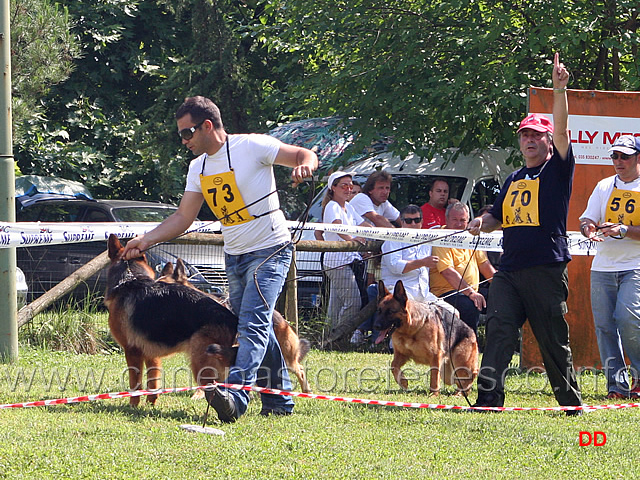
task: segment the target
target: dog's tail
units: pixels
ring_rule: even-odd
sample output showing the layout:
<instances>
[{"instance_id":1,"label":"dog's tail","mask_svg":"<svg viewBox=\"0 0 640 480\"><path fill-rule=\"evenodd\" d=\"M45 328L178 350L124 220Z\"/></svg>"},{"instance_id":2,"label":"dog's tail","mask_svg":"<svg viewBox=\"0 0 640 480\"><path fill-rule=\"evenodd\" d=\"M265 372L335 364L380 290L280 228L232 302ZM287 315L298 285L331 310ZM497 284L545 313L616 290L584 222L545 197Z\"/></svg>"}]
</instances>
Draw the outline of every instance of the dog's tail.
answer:
<instances>
[{"instance_id":1,"label":"dog's tail","mask_svg":"<svg viewBox=\"0 0 640 480\"><path fill-rule=\"evenodd\" d=\"M299 341L298 361L302 363L303 360L309 352L311 347L310 341L304 338L300 338Z\"/></svg>"}]
</instances>

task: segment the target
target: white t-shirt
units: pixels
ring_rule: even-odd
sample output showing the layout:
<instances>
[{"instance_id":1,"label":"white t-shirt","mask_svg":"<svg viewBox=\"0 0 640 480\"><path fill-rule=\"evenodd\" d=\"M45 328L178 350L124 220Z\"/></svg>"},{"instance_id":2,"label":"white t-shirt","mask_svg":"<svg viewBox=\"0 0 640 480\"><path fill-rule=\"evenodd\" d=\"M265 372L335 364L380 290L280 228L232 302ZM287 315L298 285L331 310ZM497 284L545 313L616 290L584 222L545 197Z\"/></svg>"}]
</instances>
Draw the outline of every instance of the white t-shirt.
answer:
<instances>
[{"instance_id":1,"label":"white t-shirt","mask_svg":"<svg viewBox=\"0 0 640 480\"><path fill-rule=\"evenodd\" d=\"M282 143L273 137L259 134L244 134L240 135L228 135L229 153L238 188L246 206L272 192L276 192L276 185L273 173L273 165ZM291 238L283 212L279 208L278 193L274 193L248 207L248 212L255 216L273 210L277 210L272 213L242 224L222 227L225 252L232 255L239 255L274 246L290 240ZM226 144L212 156L204 154L191 161L188 172L185 191L201 192L200 174L207 176L230 171Z\"/></svg>"},{"instance_id":2,"label":"white t-shirt","mask_svg":"<svg viewBox=\"0 0 640 480\"><path fill-rule=\"evenodd\" d=\"M375 205L369 196L364 193L359 193L348 202L361 217L365 217L365 214L373 211L386 218L391 222L392 222L398 219L400 214L398 210L387 200L379 205Z\"/></svg>"},{"instance_id":3,"label":"white t-shirt","mask_svg":"<svg viewBox=\"0 0 640 480\"><path fill-rule=\"evenodd\" d=\"M385 241L381 248L383 254L381 264L381 278L390 292L393 292L395 285L398 280L402 280L405 289L412 299L425 302L430 301L436 301L437 297L430 292L429 287L429 269L426 267L412 270L406 273L402 273L408 262L412 260L420 259L431 256L431 246L426 244L409 246L405 243L393 241Z\"/></svg>"},{"instance_id":4,"label":"white t-shirt","mask_svg":"<svg viewBox=\"0 0 640 480\"><path fill-rule=\"evenodd\" d=\"M332 200L326 206L323 215L323 223L333 223L334 220L339 219L343 225L358 226L365 220L357 214L349 202L345 202L345 210L336 201ZM326 252L324 255L323 265L327 268L333 268L351 263L354 259L361 259L359 252ZM324 237L326 241L346 241L336 233L324 231Z\"/></svg>"},{"instance_id":5,"label":"white t-shirt","mask_svg":"<svg viewBox=\"0 0 640 480\"><path fill-rule=\"evenodd\" d=\"M591 267L593 271L611 272L631 270L640 268L640 241L628 238L620 239L605 237L603 242L595 242L597 246L597 252ZM616 175L602 180L597 184L588 201L587 208L580 218L589 218L598 224L603 222L606 217L606 207L614 187L614 179L618 189L640 192L640 178L627 184L622 182Z\"/></svg>"}]
</instances>

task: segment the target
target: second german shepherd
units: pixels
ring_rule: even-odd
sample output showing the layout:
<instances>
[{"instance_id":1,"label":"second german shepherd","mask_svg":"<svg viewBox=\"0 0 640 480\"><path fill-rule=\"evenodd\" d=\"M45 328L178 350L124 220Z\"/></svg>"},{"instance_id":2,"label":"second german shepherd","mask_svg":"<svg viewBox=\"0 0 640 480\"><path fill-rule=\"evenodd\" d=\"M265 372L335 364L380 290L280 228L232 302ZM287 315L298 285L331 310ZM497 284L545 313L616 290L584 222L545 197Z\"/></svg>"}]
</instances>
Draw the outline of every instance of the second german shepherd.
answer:
<instances>
[{"instance_id":1,"label":"second german shepherd","mask_svg":"<svg viewBox=\"0 0 640 480\"><path fill-rule=\"evenodd\" d=\"M414 301L408 298L403 284L400 279L395 285L393 295L389 292L381 280L378 286L378 304L374 328L381 332L375 343L382 341L388 333L392 331L392 339L394 355L391 365L394 377L399 385L406 390L409 384L400 369L410 359L418 363L431 366L430 377L430 391L434 394L439 394L441 379L448 385L456 385L458 392L469 390L478 373L478 348L475 333L454 313L438 305Z\"/></svg>"},{"instance_id":2,"label":"second german shepherd","mask_svg":"<svg viewBox=\"0 0 640 480\"><path fill-rule=\"evenodd\" d=\"M226 378L228 369L233 363L235 352L233 348L237 330L237 316L204 293L184 285L155 282L153 269L148 265L144 256L128 261L122 259L123 248L118 238L112 234L108 240L108 251L111 262L107 271L107 289L105 295L105 303L109 312L109 327L114 338L123 347L128 367L130 389L141 389L144 364L147 371L147 389L154 390L159 388L161 376L161 358L179 352L185 352L190 359L192 372L198 385L205 385L215 380ZM130 405L139 405L140 397L130 397ZM148 395L148 402L155 404L158 395Z\"/></svg>"},{"instance_id":3,"label":"second german shepherd","mask_svg":"<svg viewBox=\"0 0 640 480\"><path fill-rule=\"evenodd\" d=\"M309 394L311 390L307 380L305 371L302 361L310 349L310 344L308 340L304 339L300 339L285 318L279 312L274 310L273 315L273 328L287 366L297 377L302 391ZM177 283L195 288L189 281L184 264L182 259L178 258L174 268L172 263L167 263L163 269L160 276L158 282ZM222 298L217 299L226 306Z\"/></svg>"}]
</instances>

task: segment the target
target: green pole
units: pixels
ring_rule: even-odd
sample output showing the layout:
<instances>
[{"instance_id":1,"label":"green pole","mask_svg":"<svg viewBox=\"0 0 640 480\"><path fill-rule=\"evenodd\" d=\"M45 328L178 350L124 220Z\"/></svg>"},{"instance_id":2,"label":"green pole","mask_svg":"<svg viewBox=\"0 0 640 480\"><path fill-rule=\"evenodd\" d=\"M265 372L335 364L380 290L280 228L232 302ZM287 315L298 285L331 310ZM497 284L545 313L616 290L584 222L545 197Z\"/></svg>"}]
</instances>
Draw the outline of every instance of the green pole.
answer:
<instances>
[{"instance_id":1,"label":"green pole","mask_svg":"<svg viewBox=\"0 0 640 480\"><path fill-rule=\"evenodd\" d=\"M15 222L15 178L12 139L11 88L10 14L9 0L0 0L0 64L2 71L0 94L0 222ZM18 357L17 301L16 284L16 253L15 248L0 248L0 361L4 363L15 361Z\"/></svg>"}]
</instances>

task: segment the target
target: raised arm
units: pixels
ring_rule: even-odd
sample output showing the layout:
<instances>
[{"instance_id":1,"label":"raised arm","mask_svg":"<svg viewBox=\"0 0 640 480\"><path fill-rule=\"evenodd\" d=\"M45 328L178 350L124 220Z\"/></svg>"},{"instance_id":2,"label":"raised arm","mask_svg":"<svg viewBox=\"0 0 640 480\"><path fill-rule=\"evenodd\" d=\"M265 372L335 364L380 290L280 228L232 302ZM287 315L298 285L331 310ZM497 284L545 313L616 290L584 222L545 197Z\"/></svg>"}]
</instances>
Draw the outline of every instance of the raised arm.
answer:
<instances>
[{"instance_id":1,"label":"raised arm","mask_svg":"<svg viewBox=\"0 0 640 480\"><path fill-rule=\"evenodd\" d=\"M554 127L553 142L560 155L563 160L567 158L568 151L570 142L568 128L568 104L566 90L569 78L569 74L563 63L560 64L559 55L557 52L554 57L554 64L552 76L553 82L553 115Z\"/></svg>"}]
</instances>

